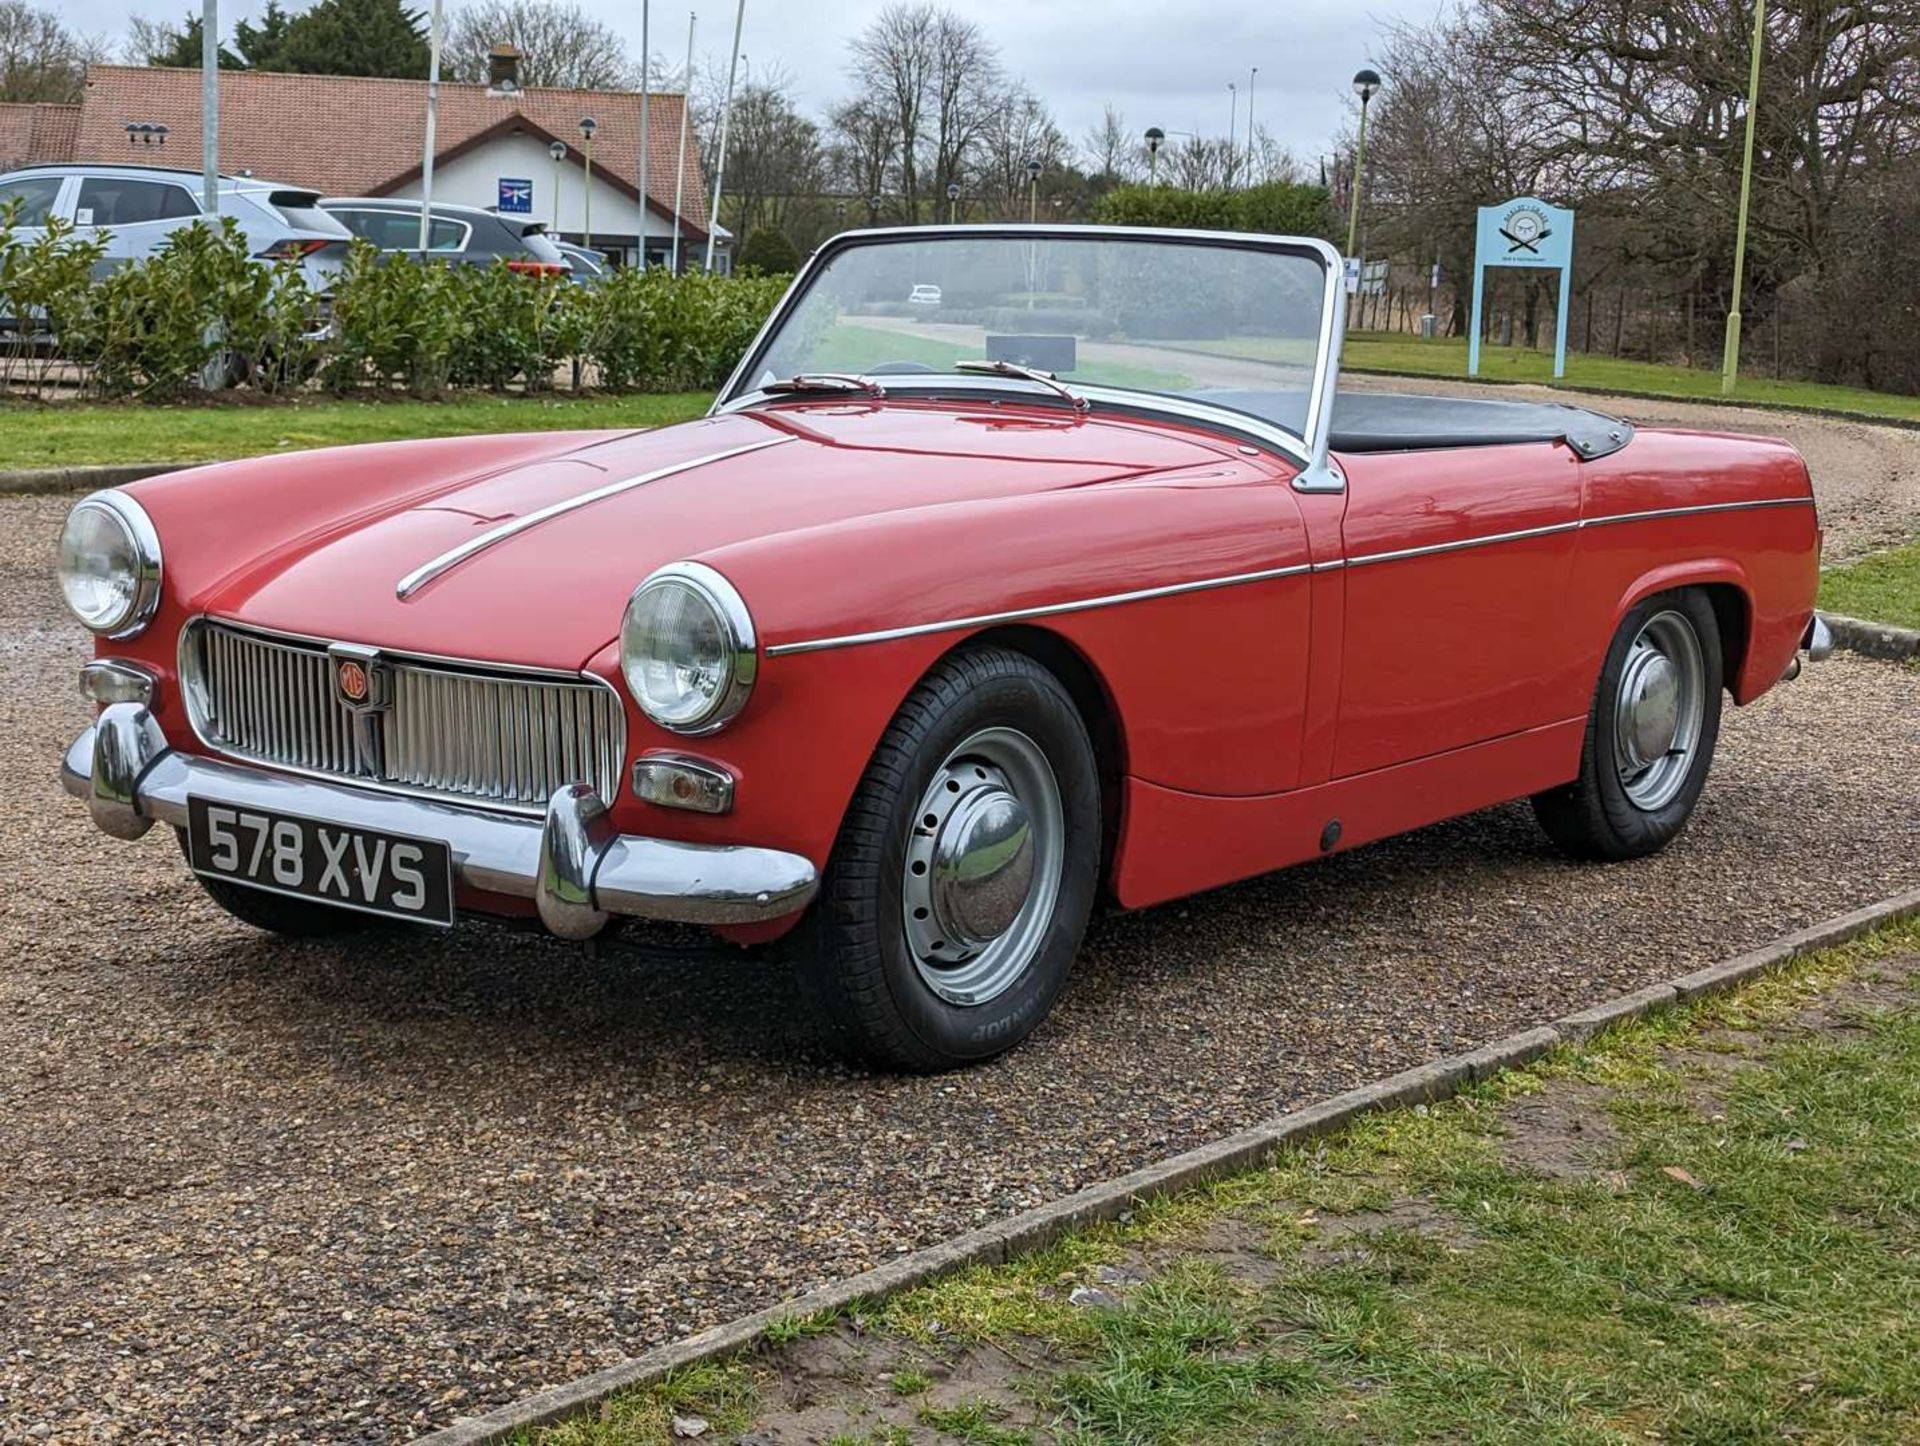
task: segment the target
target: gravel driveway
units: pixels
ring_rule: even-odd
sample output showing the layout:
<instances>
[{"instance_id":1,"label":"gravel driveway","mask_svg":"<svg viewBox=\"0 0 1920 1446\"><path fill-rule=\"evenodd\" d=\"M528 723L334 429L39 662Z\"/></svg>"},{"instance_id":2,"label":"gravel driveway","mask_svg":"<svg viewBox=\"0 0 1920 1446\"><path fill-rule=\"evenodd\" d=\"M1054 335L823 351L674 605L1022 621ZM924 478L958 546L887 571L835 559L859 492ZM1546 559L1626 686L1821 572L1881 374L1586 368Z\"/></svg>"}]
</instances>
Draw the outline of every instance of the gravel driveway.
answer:
<instances>
[{"instance_id":1,"label":"gravel driveway","mask_svg":"<svg viewBox=\"0 0 1920 1446\"><path fill-rule=\"evenodd\" d=\"M857 1076L818 1052L783 965L761 956L580 949L493 929L331 946L278 944L230 922L202 898L164 834L127 846L99 836L53 782L58 753L85 719L72 681L84 638L58 607L46 561L66 499L0 499L0 768L17 797L0 832L0 1440L385 1441L558 1380L1336 1091L1760 943L1778 933L1920 883L1920 672L1838 659L1728 720L1720 762L1694 828L1661 859L1610 868L1574 867L1550 853L1524 807L1507 807L1189 902L1097 923L1057 1017L1009 1060L931 1081Z\"/></svg>"}]
</instances>

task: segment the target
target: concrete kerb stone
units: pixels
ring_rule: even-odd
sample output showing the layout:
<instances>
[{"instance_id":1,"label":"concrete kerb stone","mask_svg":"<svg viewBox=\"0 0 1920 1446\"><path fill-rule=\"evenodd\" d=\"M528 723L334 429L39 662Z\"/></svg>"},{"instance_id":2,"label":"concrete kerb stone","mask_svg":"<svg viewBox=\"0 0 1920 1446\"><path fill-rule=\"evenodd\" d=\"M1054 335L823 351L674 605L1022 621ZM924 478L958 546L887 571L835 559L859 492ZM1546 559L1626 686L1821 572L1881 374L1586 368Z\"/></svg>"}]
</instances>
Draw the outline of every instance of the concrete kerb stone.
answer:
<instances>
[{"instance_id":1,"label":"concrete kerb stone","mask_svg":"<svg viewBox=\"0 0 1920 1446\"><path fill-rule=\"evenodd\" d=\"M1812 952L1850 941L1872 929L1920 915L1920 890L1914 890L1809 927L1732 959L1613 999L1456 1056L1417 1067L1073 1194L1002 1222L914 1252L881 1266L535 1394L477 1417L467 1417L421 1439L423 1446L479 1446L587 1412L612 1395L651 1382L687 1366L735 1355L760 1345L781 1322L855 1309L972 1266L997 1264L1052 1243L1074 1230L1118 1218L1138 1204L1264 1164L1285 1146L1336 1131L1369 1113L1442 1100L1467 1085L1537 1059L1562 1042L1583 1043L1609 1027L1666 1005L1715 993Z\"/></svg>"},{"instance_id":2,"label":"concrete kerb stone","mask_svg":"<svg viewBox=\"0 0 1920 1446\"><path fill-rule=\"evenodd\" d=\"M90 491L124 484L197 464L171 462L152 463L107 464L7 471L0 471L0 495L46 494Z\"/></svg>"},{"instance_id":3,"label":"concrete kerb stone","mask_svg":"<svg viewBox=\"0 0 1920 1446\"><path fill-rule=\"evenodd\" d=\"M1920 631L1830 613L1822 612L1821 616L1827 623L1837 647L1862 655L1886 661L1904 661L1920 658Z\"/></svg>"}]
</instances>

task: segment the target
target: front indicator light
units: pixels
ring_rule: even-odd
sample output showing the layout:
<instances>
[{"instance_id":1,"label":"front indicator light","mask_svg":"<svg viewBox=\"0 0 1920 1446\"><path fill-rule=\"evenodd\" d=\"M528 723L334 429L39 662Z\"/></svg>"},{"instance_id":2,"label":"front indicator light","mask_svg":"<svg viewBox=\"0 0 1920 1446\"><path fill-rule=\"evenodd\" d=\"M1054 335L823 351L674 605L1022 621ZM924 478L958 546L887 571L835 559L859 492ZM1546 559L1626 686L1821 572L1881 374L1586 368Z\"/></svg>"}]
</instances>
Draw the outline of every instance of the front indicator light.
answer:
<instances>
[{"instance_id":1,"label":"front indicator light","mask_svg":"<svg viewBox=\"0 0 1920 1446\"><path fill-rule=\"evenodd\" d=\"M154 673L140 665L124 661L106 659L87 662L80 670L80 691L85 698L102 705L130 702L152 708L157 694L157 679Z\"/></svg>"},{"instance_id":2,"label":"front indicator light","mask_svg":"<svg viewBox=\"0 0 1920 1446\"><path fill-rule=\"evenodd\" d=\"M675 753L650 753L637 758L633 768L633 790L638 798L657 805L712 814L725 814L732 808L735 779L724 767L703 760Z\"/></svg>"}]
</instances>

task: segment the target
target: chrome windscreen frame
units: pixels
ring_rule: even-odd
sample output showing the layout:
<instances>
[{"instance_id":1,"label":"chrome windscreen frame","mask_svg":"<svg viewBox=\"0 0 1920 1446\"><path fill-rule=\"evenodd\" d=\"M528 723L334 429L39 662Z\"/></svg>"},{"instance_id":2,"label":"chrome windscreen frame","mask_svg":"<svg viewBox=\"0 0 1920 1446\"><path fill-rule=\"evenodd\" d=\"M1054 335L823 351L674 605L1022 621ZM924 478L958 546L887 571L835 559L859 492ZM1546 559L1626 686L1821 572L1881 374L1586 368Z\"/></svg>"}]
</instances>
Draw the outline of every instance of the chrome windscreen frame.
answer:
<instances>
[{"instance_id":1,"label":"chrome windscreen frame","mask_svg":"<svg viewBox=\"0 0 1920 1446\"><path fill-rule=\"evenodd\" d=\"M710 416L791 399L747 386L769 344L829 261L855 246L947 238L1153 241L1267 251L1310 258L1322 268L1323 282L1319 342L1302 435L1245 412L1183 397L1075 382L1073 388L1100 409L1168 417L1251 440L1296 462L1301 467L1292 484L1302 492L1340 492L1345 480L1329 454L1333 405L1337 388L1346 309L1342 260L1334 246L1317 238L1178 229L1090 225L984 225L871 228L842 233L821 245L801 268L717 396ZM1042 385L1008 376L937 374L889 374L881 379L889 392L1053 397Z\"/></svg>"}]
</instances>

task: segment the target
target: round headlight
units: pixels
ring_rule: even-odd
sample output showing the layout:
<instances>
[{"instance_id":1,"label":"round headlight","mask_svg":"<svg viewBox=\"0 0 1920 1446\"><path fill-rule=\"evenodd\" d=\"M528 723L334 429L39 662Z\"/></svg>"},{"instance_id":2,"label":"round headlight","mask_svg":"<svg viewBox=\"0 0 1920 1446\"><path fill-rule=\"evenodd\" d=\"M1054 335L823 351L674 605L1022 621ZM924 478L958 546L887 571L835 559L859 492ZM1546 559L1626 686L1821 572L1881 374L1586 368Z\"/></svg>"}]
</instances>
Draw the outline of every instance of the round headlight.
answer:
<instances>
[{"instance_id":1,"label":"round headlight","mask_svg":"<svg viewBox=\"0 0 1920 1446\"><path fill-rule=\"evenodd\" d=\"M757 674L757 653L751 618L737 591L715 569L686 561L657 569L631 596L623 619L620 646L621 668L629 690L644 713L663 728L687 735L709 734L725 726L744 707Z\"/></svg>"},{"instance_id":2,"label":"round headlight","mask_svg":"<svg viewBox=\"0 0 1920 1446\"><path fill-rule=\"evenodd\" d=\"M162 558L157 533L143 508L126 494L110 490L91 494L73 507L65 523L59 548L58 573L65 600L76 617L93 632L115 639L130 637L145 629L159 603Z\"/></svg>"}]
</instances>

